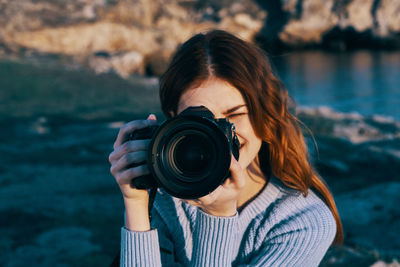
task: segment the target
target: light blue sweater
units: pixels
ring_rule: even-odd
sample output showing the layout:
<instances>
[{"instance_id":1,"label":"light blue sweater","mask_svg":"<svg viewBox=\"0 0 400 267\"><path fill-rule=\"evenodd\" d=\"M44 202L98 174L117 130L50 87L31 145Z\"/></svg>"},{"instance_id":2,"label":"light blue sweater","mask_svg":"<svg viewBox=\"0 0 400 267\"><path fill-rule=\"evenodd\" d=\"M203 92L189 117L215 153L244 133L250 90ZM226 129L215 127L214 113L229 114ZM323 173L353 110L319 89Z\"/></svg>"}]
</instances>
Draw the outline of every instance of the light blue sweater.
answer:
<instances>
[{"instance_id":1,"label":"light blue sweater","mask_svg":"<svg viewBox=\"0 0 400 267\"><path fill-rule=\"evenodd\" d=\"M121 266L273 266L302 266L311 267L319 264L332 242L336 234L336 223L331 212L325 203L311 190L306 198L298 191L288 188L277 177L272 177L270 181L260 194L239 213L232 217L217 217L204 213L198 208L185 203L178 199L170 196L162 190L158 191L153 207L152 230L145 232L134 232L122 227L121 234Z\"/></svg>"}]
</instances>

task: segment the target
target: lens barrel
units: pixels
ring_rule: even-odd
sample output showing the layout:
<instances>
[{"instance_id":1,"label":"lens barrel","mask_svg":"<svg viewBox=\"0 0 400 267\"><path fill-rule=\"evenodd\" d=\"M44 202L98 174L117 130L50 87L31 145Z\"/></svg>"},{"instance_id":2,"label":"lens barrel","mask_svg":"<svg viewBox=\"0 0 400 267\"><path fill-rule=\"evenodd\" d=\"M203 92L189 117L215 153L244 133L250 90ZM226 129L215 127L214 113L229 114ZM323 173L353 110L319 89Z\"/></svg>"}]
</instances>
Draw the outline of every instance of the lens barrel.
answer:
<instances>
[{"instance_id":1,"label":"lens barrel","mask_svg":"<svg viewBox=\"0 0 400 267\"><path fill-rule=\"evenodd\" d=\"M149 157L148 162L149 168L158 184L162 187L170 194L176 197L188 199L193 199L206 195L216 189L228 176L231 157L231 150L230 145L224 133L215 122L205 118L193 115L186 115L182 116L177 116L169 120L158 129L149 146Z\"/></svg>"}]
</instances>

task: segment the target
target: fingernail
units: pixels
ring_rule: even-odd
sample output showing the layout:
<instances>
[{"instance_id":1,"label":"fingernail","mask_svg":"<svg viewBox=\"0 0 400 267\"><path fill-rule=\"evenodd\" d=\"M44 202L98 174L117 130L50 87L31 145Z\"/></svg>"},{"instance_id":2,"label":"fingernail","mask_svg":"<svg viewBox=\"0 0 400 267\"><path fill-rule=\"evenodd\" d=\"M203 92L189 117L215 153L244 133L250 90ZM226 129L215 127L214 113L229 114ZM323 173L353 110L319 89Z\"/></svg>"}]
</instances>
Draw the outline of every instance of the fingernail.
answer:
<instances>
[{"instance_id":1,"label":"fingernail","mask_svg":"<svg viewBox=\"0 0 400 267\"><path fill-rule=\"evenodd\" d=\"M156 120L156 116L154 114L150 114L147 119L150 120Z\"/></svg>"}]
</instances>

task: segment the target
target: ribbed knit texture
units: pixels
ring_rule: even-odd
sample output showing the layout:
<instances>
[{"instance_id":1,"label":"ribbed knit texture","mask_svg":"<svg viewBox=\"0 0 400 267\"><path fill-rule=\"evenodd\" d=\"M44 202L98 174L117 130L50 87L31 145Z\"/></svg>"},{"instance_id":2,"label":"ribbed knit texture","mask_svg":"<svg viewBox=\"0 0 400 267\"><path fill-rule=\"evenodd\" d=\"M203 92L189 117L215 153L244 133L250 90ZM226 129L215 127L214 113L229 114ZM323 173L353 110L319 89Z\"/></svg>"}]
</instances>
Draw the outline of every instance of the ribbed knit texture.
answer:
<instances>
[{"instance_id":1,"label":"ribbed knit texture","mask_svg":"<svg viewBox=\"0 0 400 267\"><path fill-rule=\"evenodd\" d=\"M160 266L160 255L159 250L153 248L158 248L158 235L156 230L152 230L147 232L132 232L125 228L121 237L121 242L128 246L121 247L121 262L123 261L126 266L137 266L137 263L143 263L143 266Z\"/></svg>"},{"instance_id":2,"label":"ribbed knit texture","mask_svg":"<svg viewBox=\"0 0 400 267\"><path fill-rule=\"evenodd\" d=\"M299 192L284 186L278 178L272 177L269 183L257 197L238 214L232 217L217 217L205 213L198 208L187 204L176 198L170 196L160 189L157 195L152 212L153 216L151 224L154 229L147 232L132 232L123 227L121 231L121 266L273 266L302 266L311 267L319 264L336 235L336 223L331 212L325 203L311 190L306 198Z\"/></svg>"},{"instance_id":3,"label":"ribbed knit texture","mask_svg":"<svg viewBox=\"0 0 400 267\"><path fill-rule=\"evenodd\" d=\"M237 216L233 217L217 217L209 215L199 210L197 222L195 225L194 234L195 238L193 246L192 261L192 266L226 266L226 263L231 262L234 245L232 241L236 239L234 235L237 227ZM209 230L213 228L213 232Z\"/></svg>"}]
</instances>

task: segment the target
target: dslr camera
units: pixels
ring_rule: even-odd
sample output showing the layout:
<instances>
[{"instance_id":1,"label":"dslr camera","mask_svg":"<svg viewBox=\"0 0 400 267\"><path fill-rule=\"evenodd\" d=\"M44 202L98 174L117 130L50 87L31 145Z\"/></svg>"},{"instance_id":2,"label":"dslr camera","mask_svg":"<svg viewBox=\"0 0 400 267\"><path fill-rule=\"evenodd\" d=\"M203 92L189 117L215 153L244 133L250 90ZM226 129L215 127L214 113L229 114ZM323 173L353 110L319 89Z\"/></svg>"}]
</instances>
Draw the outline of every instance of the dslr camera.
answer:
<instances>
[{"instance_id":1,"label":"dslr camera","mask_svg":"<svg viewBox=\"0 0 400 267\"><path fill-rule=\"evenodd\" d=\"M132 167L147 163L151 174L135 178L131 183L132 187L140 189L147 189L160 187L173 196L185 199L195 199L209 194L225 181L231 175L229 170L232 154L238 161L240 144L236 135L234 125L226 119L215 119L214 114L204 106L189 107L176 116L167 120L160 125L155 125L134 131L130 136L129 140L151 139L148 150L147 161L131 166Z\"/></svg>"}]
</instances>

